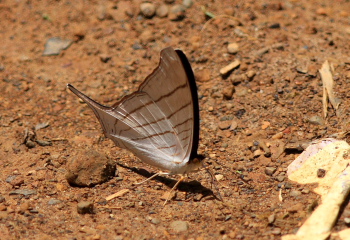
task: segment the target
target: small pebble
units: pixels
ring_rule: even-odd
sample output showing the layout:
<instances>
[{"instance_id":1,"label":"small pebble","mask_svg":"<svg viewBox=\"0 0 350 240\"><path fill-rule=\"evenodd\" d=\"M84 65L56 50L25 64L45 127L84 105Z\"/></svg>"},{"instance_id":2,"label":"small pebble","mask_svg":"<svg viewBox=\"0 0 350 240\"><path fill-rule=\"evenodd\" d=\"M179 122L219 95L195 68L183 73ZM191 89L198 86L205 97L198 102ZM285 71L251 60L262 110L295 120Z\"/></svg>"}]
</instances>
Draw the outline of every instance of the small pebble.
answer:
<instances>
[{"instance_id":1,"label":"small pebble","mask_svg":"<svg viewBox=\"0 0 350 240\"><path fill-rule=\"evenodd\" d=\"M231 123L230 130L235 130L238 126L238 125L237 121L234 121L234 119Z\"/></svg>"},{"instance_id":2,"label":"small pebble","mask_svg":"<svg viewBox=\"0 0 350 240\"><path fill-rule=\"evenodd\" d=\"M146 44L150 42L155 40L155 37L152 31L150 30L146 30L148 29L144 30L139 36L139 40L140 38L141 43Z\"/></svg>"},{"instance_id":3,"label":"small pebble","mask_svg":"<svg viewBox=\"0 0 350 240\"><path fill-rule=\"evenodd\" d=\"M252 70L251 70L247 72L246 75L247 76L249 81L252 81L256 74L256 72Z\"/></svg>"},{"instance_id":4,"label":"small pebble","mask_svg":"<svg viewBox=\"0 0 350 240\"><path fill-rule=\"evenodd\" d=\"M261 127L262 130L264 130L268 128L268 126L269 128L271 124L269 123L271 122L266 121L264 121Z\"/></svg>"},{"instance_id":5,"label":"small pebble","mask_svg":"<svg viewBox=\"0 0 350 240\"><path fill-rule=\"evenodd\" d=\"M170 223L170 227L176 232L183 232L188 230L188 223L185 221L174 221Z\"/></svg>"},{"instance_id":6,"label":"small pebble","mask_svg":"<svg viewBox=\"0 0 350 240\"><path fill-rule=\"evenodd\" d=\"M80 214L92 214L93 212L93 203L88 201L82 201L77 204L77 212Z\"/></svg>"},{"instance_id":7,"label":"small pebble","mask_svg":"<svg viewBox=\"0 0 350 240\"><path fill-rule=\"evenodd\" d=\"M106 8L106 6L102 4L98 6L96 10L97 15L97 19L101 21L105 20L106 18L107 13Z\"/></svg>"},{"instance_id":8,"label":"small pebble","mask_svg":"<svg viewBox=\"0 0 350 240\"><path fill-rule=\"evenodd\" d=\"M239 50L239 45L236 43L229 43L227 47L227 49L228 53L232 54L236 54Z\"/></svg>"},{"instance_id":9,"label":"small pebble","mask_svg":"<svg viewBox=\"0 0 350 240\"><path fill-rule=\"evenodd\" d=\"M269 53L270 48L268 47L264 47L266 48L259 49L256 53L257 56L261 56L267 53L268 51Z\"/></svg>"},{"instance_id":10,"label":"small pebble","mask_svg":"<svg viewBox=\"0 0 350 240\"><path fill-rule=\"evenodd\" d=\"M281 229L280 228L276 228L272 230L271 233L275 235L280 235L281 233Z\"/></svg>"},{"instance_id":11,"label":"small pebble","mask_svg":"<svg viewBox=\"0 0 350 240\"><path fill-rule=\"evenodd\" d=\"M277 181L282 182L285 180L285 176L278 176L276 177Z\"/></svg>"},{"instance_id":12,"label":"small pebble","mask_svg":"<svg viewBox=\"0 0 350 240\"><path fill-rule=\"evenodd\" d=\"M235 95L240 96L238 97L243 97L248 94L249 91L247 87L243 87L239 86L235 88Z\"/></svg>"},{"instance_id":13,"label":"small pebble","mask_svg":"<svg viewBox=\"0 0 350 240\"><path fill-rule=\"evenodd\" d=\"M25 202L21 204L18 210L18 213L22 214L26 212L30 207L30 204L27 202Z\"/></svg>"},{"instance_id":14,"label":"small pebble","mask_svg":"<svg viewBox=\"0 0 350 240\"><path fill-rule=\"evenodd\" d=\"M324 119L323 121L322 117L318 116L313 116L309 118L309 122L312 124L317 125L323 125L324 123Z\"/></svg>"},{"instance_id":15,"label":"small pebble","mask_svg":"<svg viewBox=\"0 0 350 240\"><path fill-rule=\"evenodd\" d=\"M229 120L225 121L221 121L218 125L219 129L224 130L229 129L231 125L231 121Z\"/></svg>"},{"instance_id":16,"label":"small pebble","mask_svg":"<svg viewBox=\"0 0 350 240\"><path fill-rule=\"evenodd\" d=\"M119 6L117 7L119 7L123 9L124 9L124 11L125 15L131 18L135 15L135 10L131 2L123 1L125 2L120 1L122 2L119 2Z\"/></svg>"},{"instance_id":17,"label":"small pebble","mask_svg":"<svg viewBox=\"0 0 350 240\"><path fill-rule=\"evenodd\" d=\"M62 50L66 50L73 42L72 40L66 39L62 39L58 37L54 37L49 39L48 39L46 43L45 42L45 47L44 51L42 55L45 56L59 55Z\"/></svg>"},{"instance_id":18,"label":"small pebble","mask_svg":"<svg viewBox=\"0 0 350 240\"><path fill-rule=\"evenodd\" d=\"M264 152L264 156L266 157L270 157L271 155L271 150L269 148L270 145L268 143L268 145L263 141L259 141L258 147L259 146Z\"/></svg>"},{"instance_id":19,"label":"small pebble","mask_svg":"<svg viewBox=\"0 0 350 240\"><path fill-rule=\"evenodd\" d=\"M265 170L265 174L271 176L276 172L277 168L273 167L266 167Z\"/></svg>"},{"instance_id":20,"label":"small pebble","mask_svg":"<svg viewBox=\"0 0 350 240\"><path fill-rule=\"evenodd\" d=\"M280 133L277 133L270 138L274 139L279 139L283 138L283 132L278 132Z\"/></svg>"},{"instance_id":21,"label":"small pebble","mask_svg":"<svg viewBox=\"0 0 350 240\"><path fill-rule=\"evenodd\" d=\"M189 8L193 5L193 1L191 0L183 0L183 1L182 5L187 8Z\"/></svg>"},{"instance_id":22,"label":"small pebble","mask_svg":"<svg viewBox=\"0 0 350 240\"><path fill-rule=\"evenodd\" d=\"M305 66L297 67L296 70L298 73L307 74L308 72L307 66L303 65Z\"/></svg>"},{"instance_id":23,"label":"small pebble","mask_svg":"<svg viewBox=\"0 0 350 240\"><path fill-rule=\"evenodd\" d=\"M275 221L275 216L276 218L275 214L271 214L273 215L268 216L268 223L271 224Z\"/></svg>"},{"instance_id":24,"label":"small pebble","mask_svg":"<svg viewBox=\"0 0 350 240\"><path fill-rule=\"evenodd\" d=\"M29 212L32 213L38 213L40 212L36 209L29 209Z\"/></svg>"},{"instance_id":25,"label":"small pebble","mask_svg":"<svg viewBox=\"0 0 350 240\"><path fill-rule=\"evenodd\" d=\"M318 169L317 172L317 176L318 178L322 178L325 177L326 173L326 170L322 169Z\"/></svg>"},{"instance_id":26,"label":"small pebble","mask_svg":"<svg viewBox=\"0 0 350 240\"><path fill-rule=\"evenodd\" d=\"M167 5L163 4L159 6L156 10L156 15L161 18L167 17L168 16L169 8Z\"/></svg>"},{"instance_id":27,"label":"small pebble","mask_svg":"<svg viewBox=\"0 0 350 240\"><path fill-rule=\"evenodd\" d=\"M133 44L132 47L133 50L138 50L143 49L142 45L141 45L137 42Z\"/></svg>"},{"instance_id":28,"label":"small pebble","mask_svg":"<svg viewBox=\"0 0 350 240\"><path fill-rule=\"evenodd\" d=\"M274 23L270 25L269 28L274 29L279 29L280 28L280 24L278 23Z\"/></svg>"},{"instance_id":29,"label":"small pebble","mask_svg":"<svg viewBox=\"0 0 350 240\"><path fill-rule=\"evenodd\" d=\"M156 225L160 223L160 220L157 218L152 218L151 220L151 224L152 223Z\"/></svg>"},{"instance_id":30,"label":"small pebble","mask_svg":"<svg viewBox=\"0 0 350 240\"><path fill-rule=\"evenodd\" d=\"M228 147L228 143L222 143L221 147L222 145L222 148L227 148ZM224 151L225 151L225 150L224 149Z\"/></svg>"},{"instance_id":31,"label":"small pebble","mask_svg":"<svg viewBox=\"0 0 350 240\"><path fill-rule=\"evenodd\" d=\"M344 220L345 224L349 225L350 223L350 218L349 217L345 217Z\"/></svg>"},{"instance_id":32,"label":"small pebble","mask_svg":"<svg viewBox=\"0 0 350 240\"><path fill-rule=\"evenodd\" d=\"M156 9L155 5L151 3L142 3L140 6L141 13L147 18L151 18L155 15Z\"/></svg>"},{"instance_id":33,"label":"small pebble","mask_svg":"<svg viewBox=\"0 0 350 240\"><path fill-rule=\"evenodd\" d=\"M111 58L111 56L106 54L100 54L100 56L99 56L101 61L104 63L107 63Z\"/></svg>"},{"instance_id":34,"label":"small pebble","mask_svg":"<svg viewBox=\"0 0 350 240\"><path fill-rule=\"evenodd\" d=\"M305 188L301 191L303 194L307 194L310 193L310 190L306 188Z\"/></svg>"},{"instance_id":35,"label":"small pebble","mask_svg":"<svg viewBox=\"0 0 350 240\"><path fill-rule=\"evenodd\" d=\"M232 99L232 97L234 92L234 88L235 87L232 86L224 88L222 92L224 99L228 100Z\"/></svg>"},{"instance_id":36,"label":"small pebble","mask_svg":"<svg viewBox=\"0 0 350 240\"><path fill-rule=\"evenodd\" d=\"M24 182L24 177L20 175L12 175L6 178L6 182L10 184L15 187L16 186L21 186Z\"/></svg>"},{"instance_id":37,"label":"small pebble","mask_svg":"<svg viewBox=\"0 0 350 240\"><path fill-rule=\"evenodd\" d=\"M35 142L31 141L32 140L27 140L25 144L28 148L34 148L36 146Z\"/></svg>"},{"instance_id":38,"label":"small pebble","mask_svg":"<svg viewBox=\"0 0 350 240\"><path fill-rule=\"evenodd\" d=\"M219 181L223 179L225 177L221 174L216 174L218 175L215 175L216 180Z\"/></svg>"},{"instance_id":39,"label":"small pebble","mask_svg":"<svg viewBox=\"0 0 350 240\"><path fill-rule=\"evenodd\" d=\"M48 201L48 205L56 205L60 203L61 203L61 201L57 199L51 199Z\"/></svg>"},{"instance_id":40,"label":"small pebble","mask_svg":"<svg viewBox=\"0 0 350 240\"><path fill-rule=\"evenodd\" d=\"M184 19L185 15L185 8L184 6L180 4L177 4L173 6L170 9L170 11L168 16L171 21L178 21Z\"/></svg>"},{"instance_id":41,"label":"small pebble","mask_svg":"<svg viewBox=\"0 0 350 240\"><path fill-rule=\"evenodd\" d=\"M292 197L297 197L301 195L302 194L301 191L295 190L291 190L290 194L288 194Z\"/></svg>"},{"instance_id":42,"label":"small pebble","mask_svg":"<svg viewBox=\"0 0 350 240\"><path fill-rule=\"evenodd\" d=\"M236 239L236 237L237 233L234 231L230 231L228 234L229 239Z\"/></svg>"},{"instance_id":43,"label":"small pebble","mask_svg":"<svg viewBox=\"0 0 350 240\"><path fill-rule=\"evenodd\" d=\"M195 76L196 80L200 82L206 82L210 80L211 76L211 71L208 69L201 69L203 70L196 71Z\"/></svg>"},{"instance_id":44,"label":"small pebble","mask_svg":"<svg viewBox=\"0 0 350 240\"><path fill-rule=\"evenodd\" d=\"M246 81L244 80L248 80L246 75L245 74L241 74L239 75L232 75L231 79L230 79L232 84L236 84Z\"/></svg>"},{"instance_id":45,"label":"small pebble","mask_svg":"<svg viewBox=\"0 0 350 240\"><path fill-rule=\"evenodd\" d=\"M328 14L326 9L324 8L319 8L316 10L316 14L321 15L327 16L326 15Z\"/></svg>"},{"instance_id":46,"label":"small pebble","mask_svg":"<svg viewBox=\"0 0 350 240\"><path fill-rule=\"evenodd\" d=\"M262 155L263 153L263 151L259 149L258 149L254 151L253 154L254 157L258 157Z\"/></svg>"}]
</instances>

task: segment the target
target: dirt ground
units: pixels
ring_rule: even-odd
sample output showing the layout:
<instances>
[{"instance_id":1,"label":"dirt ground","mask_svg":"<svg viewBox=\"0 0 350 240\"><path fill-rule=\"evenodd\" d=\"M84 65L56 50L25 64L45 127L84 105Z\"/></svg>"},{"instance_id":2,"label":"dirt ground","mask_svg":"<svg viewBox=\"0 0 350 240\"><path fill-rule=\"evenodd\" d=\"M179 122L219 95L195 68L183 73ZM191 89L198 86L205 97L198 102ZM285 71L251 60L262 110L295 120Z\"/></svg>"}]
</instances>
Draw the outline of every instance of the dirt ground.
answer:
<instances>
[{"instance_id":1,"label":"dirt ground","mask_svg":"<svg viewBox=\"0 0 350 240\"><path fill-rule=\"evenodd\" d=\"M349 130L350 54L350 2L346 0L326 1L307 0L275 1L193 1L193 5L176 12L182 1L153 1L157 10L164 4L171 8L168 16L155 15L147 18L140 12L141 1L43 1L1 0L0 5L1 28L0 60L0 239L279 239L284 234L295 233L319 202L319 196L312 192L312 186L302 186L289 181L286 172L287 167L303 150L294 146ZM206 156L206 162L218 181L216 188L206 171L194 173L179 187L174 198L163 207L163 195L168 192L178 178L160 177L140 185L134 185L157 171L124 150L115 147L111 140L104 137L100 126L92 111L65 87L69 82L97 101L110 106L123 96L133 92L158 63L160 50L168 46L182 49L189 59L197 79L201 123L199 153ZM74 157L81 162L93 160L95 156L113 160L117 168L115 176L106 182L89 187L72 186L66 181L67 168ZM342 101L336 114L329 104L329 117L324 121L322 109L322 83L318 70L327 59L334 66L335 94ZM71 40L71 45L57 55L43 56L45 44L52 37ZM346 205L334 228L334 232L347 228L345 218L350 218L350 208ZM85 201L93 203L93 211L84 214L77 213L78 204ZM226 74L221 75L219 70L236 60L240 61L239 66ZM125 188L130 190L118 197L108 201L104 198ZM149 14L153 6L142 12ZM223 202L216 199L220 192Z\"/></svg>"}]
</instances>

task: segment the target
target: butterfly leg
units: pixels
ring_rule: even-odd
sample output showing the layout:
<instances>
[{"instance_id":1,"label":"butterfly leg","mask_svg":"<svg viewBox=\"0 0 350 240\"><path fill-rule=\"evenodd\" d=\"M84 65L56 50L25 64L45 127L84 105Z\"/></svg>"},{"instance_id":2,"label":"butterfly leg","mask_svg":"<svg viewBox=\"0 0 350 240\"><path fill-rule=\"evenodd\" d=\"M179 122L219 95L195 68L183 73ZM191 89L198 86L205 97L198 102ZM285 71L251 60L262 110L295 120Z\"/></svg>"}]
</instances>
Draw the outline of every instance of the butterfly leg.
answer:
<instances>
[{"instance_id":1,"label":"butterfly leg","mask_svg":"<svg viewBox=\"0 0 350 240\"><path fill-rule=\"evenodd\" d=\"M181 176L181 177L172 188L169 192L168 195L168 196L163 205L164 207L169 200L170 200L171 196L171 194L184 179L186 179L186 176L182 175Z\"/></svg>"},{"instance_id":2,"label":"butterfly leg","mask_svg":"<svg viewBox=\"0 0 350 240\"><path fill-rule=\"evenodd\" d=\"M160 175L167 175L170 173L163 172L159 172L146 179L138 183L135 183L135 185L139 185L144 183Z\"/></svg>"}]
</instances>

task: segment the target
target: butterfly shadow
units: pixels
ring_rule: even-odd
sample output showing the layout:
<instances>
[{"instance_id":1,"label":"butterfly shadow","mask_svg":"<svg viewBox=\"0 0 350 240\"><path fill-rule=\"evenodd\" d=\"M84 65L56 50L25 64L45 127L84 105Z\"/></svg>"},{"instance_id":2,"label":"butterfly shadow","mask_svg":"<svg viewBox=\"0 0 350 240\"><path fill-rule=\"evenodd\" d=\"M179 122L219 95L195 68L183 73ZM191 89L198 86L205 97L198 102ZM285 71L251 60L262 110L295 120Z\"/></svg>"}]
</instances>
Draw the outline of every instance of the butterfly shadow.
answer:
<instances>
[{"instance_id":1,"label":"butterfly shadow","mask_svg":"<svg viewBox=\"0 0 350 240\"><path fill-rule=\"evenodd\" d=\"M181 192L185 192L188 196L188 198L192 198L192 197L199 201L203 198L208 196L212 196L214 198L212 199L220 200L214 193L212 190L202 185L199 181L195 180L191 180L193 181L181 181L175 189ZM117 165L124 168L132 171L146 178L148 178L152 177L155 173L147 171L147 170L141 168L129 167L124 165L120 163L117 163ZM178 182L178 180L170 178L167 176L163 176L159 175L155 177L150 180L155 180L165 185L171 189L175 186L174 185ZM195 195L199 194L203 195L199 198Z\"/></svg>"}]
</instances>

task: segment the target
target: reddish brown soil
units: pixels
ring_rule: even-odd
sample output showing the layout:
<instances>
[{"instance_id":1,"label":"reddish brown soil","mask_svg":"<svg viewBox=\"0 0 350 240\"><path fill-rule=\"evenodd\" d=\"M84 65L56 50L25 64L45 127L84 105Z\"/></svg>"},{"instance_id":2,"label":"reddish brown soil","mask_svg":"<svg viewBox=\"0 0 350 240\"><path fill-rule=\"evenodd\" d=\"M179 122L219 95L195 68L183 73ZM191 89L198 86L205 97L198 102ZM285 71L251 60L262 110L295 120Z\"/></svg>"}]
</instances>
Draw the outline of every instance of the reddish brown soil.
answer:
<instances>
[{"instance_id":1,"label":"reddish brown soil","mask_svg":"<svg viewBox=\"0 0 350 240\"><path fill-rule=\"evenodd\" d=\"M157 17L146 19L139 14L140 1L24 1L2 0L0 4L1 27L0 62L0 164L0 239L279 239L282 235L295 232L309 215L319 199L310 186L301 186L289 181L286 175L286 168L301 151L285 149L286 144L310 141L335 134L349 129L350 56L350 2L345 0L331 1L197 1L186 11L184 19L178 21ZM174 183L170 178L159 178L137 186L133 185L158 170L150 167L124 150L115 147L111 140L104 138L100 126L90 109L65 88L69 82L102 104L111 105L126 94L131 93L158 64L160 50L168 46L182 49L189 59L197 78L201 119L201 129L199 152L207 157L206 162L219 180L217 185L224 202L215 199L209 192L219 195L209 175L204 171L192 174L188 180L180 185L175 198L164 207L162 197ZM118 175L106 182L94 187L79 188L70 186L65 179L67 163L73 157L87 149L93 149L102 154L106 154L117 163ZM337 116L330 107L327 121L316 124L308 120L322 116L322 84L318 70L326 59L334 65L335 95L342 100ZM74 40L73 44L57 56L42 56L45 43L51 36ZM38 146L30 148L23 143L26 129L31 131L38 123L49 123L48 127L36 130L36 139L52 141L52 146ZM76 205L82 201L94 202L94 214L78 214ZM219 74L220 69L235 60L240 60L240 66L224 77ZM350 208L346 206L335 227L334 232L346 228L344 217L350 218ZM177 232L170 226L175 220L188 223L188 230ZM107 202L104 198L123 189L131 189L127 194ZM271 156L260 153L256 142L264 142L271 151ZM240 50L234 55L227 52L227 44L237 42ZM13 195L14 190L36 190L31 196ZM202 7L219 17L209 21L203 12ZM277 170L271 175L266 174L267 168ZM233 123L237 124L236 129L225 129ZM48 204L51 199L59 200L57 204ZM164 2L154 1L157 6ZM280 188L283 200L279 199ZM138 45L141 49L132 48Z\"/></svg>"}]
</instances>

